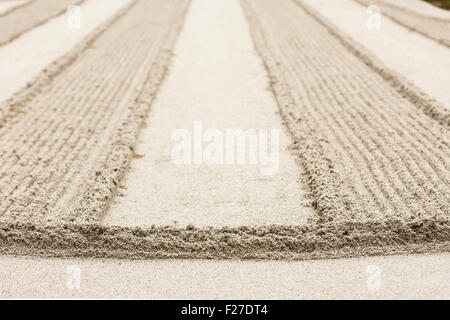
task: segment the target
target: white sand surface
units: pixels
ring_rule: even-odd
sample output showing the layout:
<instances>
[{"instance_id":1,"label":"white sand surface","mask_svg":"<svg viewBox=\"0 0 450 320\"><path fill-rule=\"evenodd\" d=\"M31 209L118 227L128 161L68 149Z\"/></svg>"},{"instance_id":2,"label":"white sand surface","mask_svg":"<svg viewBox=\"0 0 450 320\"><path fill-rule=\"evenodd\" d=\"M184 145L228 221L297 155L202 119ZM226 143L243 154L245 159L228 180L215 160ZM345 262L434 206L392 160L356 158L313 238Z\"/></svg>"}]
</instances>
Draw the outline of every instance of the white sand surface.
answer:
<instances>
[{"instance_id":1,"label":"white sand surface","mask_svg":"<svg viewBox=\"0 0 450 320\"><path fill-rule=\"evenodd\" d=\"M279 176L264 177L265 183L260 182L259 168L210 168L203 173L196 168L180 170L188 176L172 176L180 173L167 162L168 155L158 151L168 151L164 143L170 140L170 131L164 126L173 116L172 127L192 128L193 120L202 120L205 127L225 128L238 119L242 126L281 125L275 114L276 106L269 91L263 91L268 81L248 39L248 32L236 1L208 1L195 0L176 50L173 66L148 119L148 128L142 132L138 153L143 153L146 157L134 161L127 182L134 178L133 189L124 190L129 204L107 218L105 222L117 222L131 225L154 223L156 218L161 223L172 223L176 215L180 224L190 221L219 225L231 223L242 224L262 220L266 224L276 220L292 223L293 214L283 220L281 209L294 208L302 194L296 179L300 172L287 151L281 153ZM0 298L149 298L286 299L351 298L386 299L450 299L450 254L435 255L417 255L292 262L272 261L153 260L145 261L82 259L50 259L0 256ZM360 32L363 38L353 37L374 51L384 46L388 57L377 54L386 64L390 61L391 67L407 76L416 76L419 80L421 71L425 84L433 73L427 69L431 66L437 79L446 79L440 46L433 47L427 38L415 43L417 36L394 24L395 35L380 37L383 41L364 36L366 12L350 5L339 7L339 0L326 1L335 16L343 15L341 26L347 32ZM16 70L0 77L0 100L9 96L56 57L64 53L86 34L64 38L65 28L60 27L65 21L60 17L24 35L12 43L0 49L0 70L8 64L8 70ZM100 10L89 11L95 18L92 23L100 23L99 14L111 13L129 1L109 0L90 0L82 7L109 3ZM282 207L270 207L273 217L265 209L263 215L242 216L242 210L249 206L263 208L265 202L270 206L279 205L268 190L277 190L276 197L286 197ZM199 208L223 207L236 215L226 217L202 215L192 203L202 202ZM219 30L226 35L222 42L217 41L218 51L225 50L229 54L210 56L202 51L215 52L214 46L207 46ZM80 271L80 289L68 289L67 284L77 267ZM173 191L180 192L177 204L164 202ZM399 41L404 44L403 57L390 46ZM418 64L414 57L427 53L427 64ZM446 81L434 91L445 97ZM349 11L361 15L363 21L352 22L356 15L345 16ZM189 48L191 57L184 56L180 51L183 46ZM158 141L145 142L151 134L157 134ZM302 217L309 216L307 208L297 212ZM48 39L49 45L39 45L39 39ZM202 32L195 34L195 24L202 26ZM227 199L227 203L210 202L211 197L216 200ZM195 198L207 183L208 191ZM178 210L179 203L185 203L188 209ZM183 183L189 184L195 189L186 191ZM165 208L168 217L161 217L161 208ZM37 50L23 50L34 43ZM383 18L383 28L392 23ZM224 177L223 184L219 186L217 177ZM179 185L165 184L176 180L181 181ZM217 101L218 94L223 95L224 101ZM208 14L203 14L201 9L209 9ZM260 107L267 112L254 112ZM222 193L234 195L226 199ZM410 42L418 51L411 51ZM325 3L320 0L314 0L318 5ZM153 179L160 184L150 185ZM246 196L250 204L244 205ZM282 179L271 183L272 178ZM211 117L203 117L207 111ZM245 184L236 179L242 177ZM156 149L147 150L149 145Z\"/></svg>"},{"instance_id":2,"label":"white sand surface","mask_svg":"<svg viewBox=\"0 0 450 320\"><path fill-rule=\"evenodd\" d=\"M125 298L148 299L450 299L450 254L423 256L395 256L295 262L268 261L264 262L247 261L165 260L136 261L118 260L41 259L17 257L0 257L0 298Z\"/></svg>"},{"instance_id":3,"label":"white sand surface","mask_svg":"<svg viewBox=\"0 0 450 320\"><path fill-rule=\"evenodd\" d=\"M28 0L18 0L16 1L4 1L0 2L0 14L4 13L13 8L26 3L30 1Z\"/></svg>"},{"instance_id":4,"label":"white sand surface","mask_svg":"<svg viewBox=\"0 0 450 320\"><path fill-rule=\"evenodd\" d=\"M304 198L299 180L301 170L288 149L290 142L277 112L277 103L268 88L269 82L262 63L253 46L249 31L238 0L193 0L175 49L173 63L153 105L145 128L140 135L136 152L144 157L133 160L125 182L124 197L118 197L104 220L107 225L138 226L163 225L228 226L277 224L298 225L314 214L313 210L302 206L301 202ZM273 175L263 176L260 171L262 165L176 165L171 162L171 150L177 144L171 140L172 132L178 128L185 128L193 135L194 121L202 121L203 129L214 128L223 133L225 129L280 129L279 171Z\"/></svg>"},{"instance_id":5,"label":"white sand surface","mask_svg":"<svg viewBox=\"0 0 450 320\"><path fill-rule=\"evenodd\" d=\"M390 68L414 82L421 89L445 105L450 108L450 50L437 42L405 28L386 17L382 16L381 29L377 30L371 30L365 26L368 16L364 7L351 0L303 0L309 5L358 42L367 48Z\"/></svg>"},{"instance_id":6,"label":"white sand surface","mask_svg":"<svg viewBox=\"0 0 450 320\"><path fill-rule=\"evenodd\" d=\"M132 0L89 0L80 6L81 10L81 28L73 30L67 29L67 16L63 15L59 16L36 28L24 34L20 37L12 42L0 48L0 70L8 70L7 75L0 77L0 101L5 99L24 86L43 69L54 60L66 53L98 26L109 18L122 7Z\"/></svg>"},{"instance_id":7,"label":"white sand surface","mask_svg":"<svg viewBox=\"0 0 450 320\"><path fill-rule=\"evenodd\" d=\"M444 9L435 6L422 0L385 0L386 2L402 8L408 9L415 12L426 16L446 19L450 19L450 12Z\"/></svg>"}]
</instances>

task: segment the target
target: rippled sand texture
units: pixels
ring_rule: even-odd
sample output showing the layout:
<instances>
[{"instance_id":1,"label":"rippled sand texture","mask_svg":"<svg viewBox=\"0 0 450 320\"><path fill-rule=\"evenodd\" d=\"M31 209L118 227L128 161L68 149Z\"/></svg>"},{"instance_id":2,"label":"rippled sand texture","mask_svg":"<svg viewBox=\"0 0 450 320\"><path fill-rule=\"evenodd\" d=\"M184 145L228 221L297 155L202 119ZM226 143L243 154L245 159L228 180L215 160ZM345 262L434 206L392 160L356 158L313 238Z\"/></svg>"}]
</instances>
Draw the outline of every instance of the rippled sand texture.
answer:
<instances>
[{"instance_id":1,"label":"rippled sand texture","mask_svg":"<svg viewBox=\"0 0 450 320\"><path fill-rule=\"evenodd\" d=\"M5 13L0 15L0 46L7 44L17 38L24 33L46 22L52 18L66 12L67 8L71 5L81 5L85 0L32 0Z\"/></svg>"},{"instance_id":2,"label":"rippled sand texture","mask_svg":"<svg viewBox=\"0 0 450 320\"><path fill-rule=\"evenodd\" d=\"M219 226L190 224L186 226L148 226L101 225L133 158L139 157L135 150L137 135L169 66L170 57L190 2L177 0L137 0L130 3L65 55L43 70L37 78L0 105L0 253L31 254L54 256L138 258L208 258L303 259L399 253L449 251L450 223L448 215L450 207L448 129L450 122L449 109L391 70L302 1L241 0L241 4L249 25L254 44L264 63L283 120L293 141L294 155L301 165L305 182L315 212L306 223L290 224Z\"/></svg>"},{"instance_id":3,"label":"rippled sand texture","mask_svg":"<svg viewBox=\"0 0 450 320\"><path fill-rule=\"evenodd\" d=\"M367 7L370 5L376 5L380 7L382 14L387 16L402 25L409 29L420 33L445 45L450 48L450 17L446 16L442 17L434 15L427 15L420 13L416 10L411 10L403 5L399 6L392 1L380 0L354 0Z\"/></svg>"}]
</instances>

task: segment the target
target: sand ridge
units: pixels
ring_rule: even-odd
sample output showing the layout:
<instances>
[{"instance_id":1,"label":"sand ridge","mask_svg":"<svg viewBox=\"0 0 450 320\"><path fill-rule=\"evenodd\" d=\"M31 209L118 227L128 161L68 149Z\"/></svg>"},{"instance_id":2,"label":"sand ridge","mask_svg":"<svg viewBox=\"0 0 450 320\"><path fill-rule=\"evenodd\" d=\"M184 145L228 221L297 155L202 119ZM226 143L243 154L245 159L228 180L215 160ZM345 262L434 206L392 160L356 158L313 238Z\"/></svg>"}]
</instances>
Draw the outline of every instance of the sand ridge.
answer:
<instances>
[{"instance_id":1,"label":"sand ridge","mask_svg":"<svg viewBox=\"0 0 450 320\"><path fill-rule=\"evenodd\" d=\"M423 220L435 221L440 216L444 221L436 236L445 238L449 236L448 203L449 182L448 163L448 109L435 101L397 74L385 68L383 64L350 39L313 10L300 1L297 10L294 2L285 1L275 6L269 1L256 4L247 1L243 1L257 48L266 64L282 113L299 145L299 154L310 176L310 185L315 195L322 222L356 220L369 222L391 217L401 217L406 220L416 220L419 225ZM426 129L418 132L411 132L409 126L419 129L426 123ZM431 138L440 142L432 148L426 140ZM317 108L328 99L329 103L323 111ZM418 154L425 151L426 158L417 158ZM434 187L426 181L430 178L436 183ZM293 34L302 50L297 49ZM383 111L391 104L398 106ZM373 106L376 101L387 103ZM364 98L363 88L369 88ZM419 111L418 107L426 113L431 119ZM319 40L323 36L330 41ZM394 104L387 99L397 100ZM418 140L425 145L417 145ZM295 59L296 65L289 59ZM317 22L324 28L317 27ZM331 57L328 52L334 53Z\"/></svg>"},{"instance_id":2,"label":"sand ridge","mask_svg":"<svg viewBox=\"0 0 450 320\"><path fill-rule=\"evenodd\" d=\"M420 14L427 16L439 18L450 18L450 12L437 6L425 1L421 0L384 0L388 3L403 8L408 9Z\"/></svg>"},{"instance_id":3,"label":"sand ridge","mask_svg":"<svg viewBox=\"0 0 450 320\"><path fill-rule=\"evenodd\" d=\"M298 260L420 253L433 253L448 252L450 248L448 219L440 218L435 220L411 221L407 219L386 219L382 221L327 223L314 223L297 227L273 225L262 227L200 227L188 226L183 228L177 227L133 227L105 226L93 223L85 224L74 223L66 224L39 224L16 222L0 222L0 253L12 255L31 255L45 257L122 258L133 259L163 259L172 258L282 260Z\"/></svg>"},{"instance_id":4,"label":"sand ridge","mask_svg":"<svg viewBox=\"0 0 450 320\"><path fill-rule=\"evenodd\" d=\"M365 8L352 0L336 0L332 2L324 0L308 0L304 2L314 9L331 22L351 39L365 48L365 54L369 51L372 56L369 60L374 60L374 56L383 62L384 67L392 70L406 78L405 82L413 82L418 87L445 106L450 106L450 75L445 71L450 69L450 52L448 48L429 38L418 33L413 32L388 18L381 18L381 29L371 29L367 27L368 15ZM433 55L433 59L430 59L430 51Z\"/></svg>"},{"instance_id":5,"label":"sand ridge","mask_svg":"<svg viewBox=\"0 0 450 320\"><path fill-rule=\"evenodd\" d=\"M127 161L131 158L136 132L164 73L174 39L181 24L187 1L176 5L172 2L144 1L135 1L120 11L118 15L98 28L82 43L47 69L28 87L22 90L0 107L2 112L0 134L8 143L2 146L2 173L1 177L2 191L1 211L3 220L16 219L22 220L49 221L84 219L97 219L92 210L100 210L95 204L108 202L112 195L111 190L117 184L118 176L126 169ZM131 32L135 37L127 37L119 49L114 40L120 32ZM140 17L147 22L139 26L132 14L126 14L131 10L135 13L142 8ZM88 88L85 83L86 69L97 76L91 78L92 84ZM29 136L28 143L21 147L9 148L17 141L23 141L24 136ZM161 12L152 19L145 15L147 11ZM52 108L45 108L47 101L60 101ZM119 76L111 81L105 72L107 68L109 72ZM86 116L91 120L80 125L80 117ZM103 172L105 165L104 161L113 163ZM128 50L130 45L136 45L135 52ZM91 210L84 210L87 201ZM136 59L126 59L134 53ZM67 83L71 83L71 90L66 88ZM166 23L158 27L160 20ZM124 55L117 54L121 48ZM56 136L53 130L60 130ZM116 55L107 55L111 51ZM105 195L100 195L104 189Z\"/></svg>"},{"instance_id":6,"label":"sand ridge","mask_svg":"<svg viewBox=\"0 0 450 320\"><path fill-rule=\"evenodd\" d=\"M36 27L65 12L69 5L79 5L88 0L35 0L15 8L7 14L0 17L0 47L16 39L26 32Z\"/></svg>"},{"instance_id":7,"label":"sand ridge","mask_svg":"<svg viewBox=\"0 0 450 320\"><path fill-rule=\"evenodd\" d=\"M21 7L26 5L30 3L31 0L19 0L15 1L0 1L0 17L9 14L15 10L19 9Z\"/></svg>"},{"instance_id":8,"label":"sand ridge","mask_svg":"<svg viewBox=\"0 0 450 320\"><path fill-rule=\"evenodd\" d=\"M256 7L244 2L247 14L260 11L261 15L272 12L272 18L248 14L257 47L266 62L282 112L299 144L299 156L304 158L305 166L317 166L322 162L323 168L310 167L311 185L317 195L319 211L326 213L325 221L348 218L342 213L351 212L352 219L393 216L421 216L423 210L433 216L438 213L444 217L448 211L448 160L447 156L448 122L448 110L443 106L435 103L412 85L405 85L404 80L395 75L361 48L339 33L338 29L328 25L317 26L323 19L316 21L318 15L304 5L296 9L296 3L285 1L286 8L278 7L271 11L269 4ZM292 20L317 30L315 38L309 41L306 33L309 29L305 27L305 36L295 32L297 39L312 52L297 50L293 41L291 46L286 46L287 41L278 33L280 40L270 35L280 28L275 17L281 17L284 11L292 12ZM421 174L429 179L434 175L435 189L419 190L415 181ZM408 141L413 133L403 122L395 123L403 118L412 126L418 129L427 124L427 130ZM402 201L395 192L401 181L416 194L408 200L407 189L402 189ZM429 152L428 158L420 159L414 148L420 148L416 141L421 141ZM277 57L270 48L280 45L289 48L285 56ZM300 68L287 67L290 56L295 54ZM295 30L293 21L282 31L286 38ZM395 99L396 109L388 108L388 104L382 104L388 99ZM325 111L316 108L327 100L329 104ZM422 110L438 121L432 120L417 109L422 102ZM362 86L349 79L358 79L359 83L371 83L370 87ZM443 141L431 148L429 139ZM333 56L318 53L317 47L323 52L336 52ZM358 199L374 202L358 205ZM397 138L397 142L386 136L387 132ZM437 196L431 204L429 195L433 193ZM351 185L345 187L346 181L340 180L339 175L347 181L351 181ZM384 101L378 107L371 106L377 101ZM321 42L319 35L330 40ZM374 93L380 95L378 99L369 95ZM327 83L333 83L336 87L328 88ZM394 147L396 156L389 154ZM442 163L443 167L437 168L436 163ZM295 84L300 92L293 91ZM301 79L296 75L301 70ZM323 47L329 43L332 48ZM366 180L371 176L375 181ZM390 188L394 193L388 194ZM326 74L322 70L330 70Z\"/></svg>"},{"instance_id":9,"label":"sand ridge","mask_svg":"<svg viewBox=\"0 0 450 320\"><path fill-rule=\"evenodd\" d=\"M5 161L2 179L0 239L0 253L59 256L135 258L209 258L302 259L396 253L449 251L450 227L449 219L448 156L448 110L391 71L301 2L242 1L256 47L264 61L282 114L295 142L299 160L304 165L318 215L305 226L224 227L220 228L188 226L183 228L161 227L135 228L102 226L97 223L105 213L135 152L136 135L163 77L174 40L181 25L185 8L167 6L165 21L173 19L178 27L169 31L167 41L155 46L161 55L152 55L131 70L122 66L119 59L129 53L125 44L118 52L116 67L134 78L122 84L138 90L123 90L125 99L113 102L119 116L107 108L111 100L102 100L104 104L93 104L99 112L94 120L107 115L113 122L112 127L102 123L99 127L82 126L81 140L57 141L52 134L40 134L36 147L63 150L56 159L40 159L40 149L12 149L5 147L1 156ZM54 96L68 103L80 104L52 91L68 82L75 86L74 92L91 93L72 80L71 72L88 69L92 60L100 68L106 68L101 50L109 48L112 34L137 35L129 29L130 20L149 19L140 15L150 1L134 2L122 18L104 28L62 69L49 70L52 76L42 75L44 85L36 84L33 89L26 89L15 97L17 104L9 104L0 134L9 137L12 144L23 139L16 127L26 128L25 121L53 121L57 129L64 111L59 110L48 120L38 113L39 101ZM104 79L94 79L104 91L95 92L100 95L116 91L113 83ZM137 41L148 51L149 42L131 36L129 41ZM69 139L73 130L69 124L64 132ZM136 22L131 30L141 30L142 25ZM154 73L142 74L147 68L150 64ZM156 0L152 2L156 6L163 5ZM61 165L55 170L54 163Z\"/></svg>"},{"instance_id":10,"label":"sand ridge","mask_svg":"<svg viewBox=\"0 0 450 320\"><path fill-rule=\"evenodd\" d=\"M51 64L62 64L62 56L75 55L72 50L77 51L76 47L80 44L87 43L91 33L113 16L122 8L132 0L90 0L84 2L80 7L82 16L80 29L70 30L67 26L67 15L61 15L50 20L40 26L36 27L4 46L0 47L0 70L7 70L12 76L3 75L0 79L0 106L0 113L4 112L5 105L4 101L10 99L24 91L24 87L40 87L44 83L36 83L36 79L43 81L43 69L49 78L51 75L48 71L57 72L65 67L55 67Z\"/></svg>"}]
</instances>

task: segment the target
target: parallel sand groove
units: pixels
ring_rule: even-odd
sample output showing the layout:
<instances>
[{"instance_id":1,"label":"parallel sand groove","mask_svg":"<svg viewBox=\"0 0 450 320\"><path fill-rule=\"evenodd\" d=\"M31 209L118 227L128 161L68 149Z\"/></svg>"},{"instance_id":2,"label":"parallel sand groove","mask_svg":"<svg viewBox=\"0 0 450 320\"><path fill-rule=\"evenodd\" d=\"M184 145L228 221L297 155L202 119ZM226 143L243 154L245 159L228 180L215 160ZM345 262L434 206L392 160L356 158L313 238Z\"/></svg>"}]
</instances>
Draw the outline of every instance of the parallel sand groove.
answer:
<instances>
[{"instance_id":1,"label":"parallel sand groove","mask_svg":"<svg viewBox=\"0 0 450 320\"><path fill-rule=\"evenodd\" d=\"M9 14L14 11L26 5L30 4L30 1L32 0L15 0L11 1L1 1L0 4L0 17Z\"/></svg>"},{"instance_id":2,"label":"parallel sand groove","mask_svg":"<svg viewBox=\"0 0 450 320\"><path fill-rule=\"evenodd\" d=\"M332 22L341 31L365 48L375 57L382 61L385 67L393 70L405 77L431 96L446 106L450 106L450 74L446 71L450 70L450 50L434 40L415 32L413 32L388 18L381 19L381 29L372 30L366 27L368 16L365 8L352 0L336 0L331 2L327 0L306 0L305 3L318 12L325 18ZM373 57L367 60L374 60Z\"/></svg>"},{"instance_id":3,"label":"parallel sand groove","mask_svg":"<svg viewBox=\"0 0 450 320\"><path fill-rule=\"evenodd\" d=\"M47 74L47 78L53 77L48 71L59 72L64 69L63 62L69 63L74 60L66 57L71 56L78 56L78 52L83 51L91 33L113 16L122 8L129 4L132 0L89 0L79 6L82 13L81 28L76 30L70 30L66 28L67 16L63 15L53 18L42 25L34 28L15 40L0 48L0 70L7 70L8 74L3 73L0 79L0 114L3 114L12 100L17 98L20 94L29 92L20 89L31 86L38 88L42 86L42 83L36 83L35 78L40 81L44 78L43 71ZM59 63L59 67L51 66Z\"/></svg>"},{"instance_id":4,"label":"parallel sand groove","mask_svg":"<svg viewBox=\"0 0 450 320\"><path fill-rule=\"evenodd\" d=\"M413 255L370 257L332 260L292 261L179 260L142 260L136 261L108 259L97 259L16 257L4 256L0 257L0 298L59 298L148 299L448 299L450 290L450 276L449 270L450 253L437 255ZM80 268L82 276L79 290L70 290L65 286L67 279L67 268L74 265ZM368 288L368 270L375 267L380 271L381 287L375 291Z\"/></svg>"},{"instance_id":5,"label":"parallel sand groove","mask_svg":"<svg viewBox=\"0 0 450 320\"><path fill-rule=\"evenodd\" d=\"M398 23L409 29L417 32L439 42L448 47L450 47L450 18L444 18L420 14L420 13L408 9L403 6L398 6L390 2L383 0L354 0L367 8L370 5L376 5L380 7L382 13Z\"/></svg>"},{"instance_id":6,"label":"parallel sand groove","mask_svg":"<svg viewBox=\"0 0 450 320\"><path fill-rule=\"evenodd\" d=\"M310 185L315 194L322 221L375 221L401 218L405 221L415 221L419 225L426 221L440 225L435 231L427 235L449 241L449 229L448 116L448 109L432 100L377 61L312 10L299 1L297 6L292 2L257 2L243 1L257 47L264 59L283 114L299 146L299 155L310 174ZM437 121L429 118L420 111L418 107Z\"/></svg>"},{"instance_id":7,"label":"parallel sand groove","mask_svg":"<svg viewBox=\"0 0 450 320\"><path fill-rule=\"evenodd\" d=\"M319 217L305 226L285 226L201 228L190 226L183 228L166 227L144 228L110 227L98 225L98 219L105 211L131 157L137 128L151 99L143 101L145 106L120 126L126 133L107 156L108 143L100 155L105 160L95 169L85 163L78 168L62 167L55 172L42 166L37 178L17 169L16 163L30 170L41 162L28 155L22 157L23 150L2 150L2 156L9 155L7 164L17 171L3 180L2 191L14 184L19 186L2 194L4 215L0 229L1 253L30 253L39 255L147 258L226 258L299 259L413 252L440 252L449 250L448 187L448 119L444 107L431 101L418 90L383 68L347 39L335 32L330 33L330 26L310 10L306 11L292 2L260 2L254 8L251 1L243 1L257 48L266 64L283 115L299 149L299 156L307 169ZM85 159L90 155L81 149L55 141L48 143L41 141L45 149L61 148L63 152L55 162L74 157L80 152ZM18 139L11 129L30 114L34 107L28 103L20 115L14 115L5 122L0 134ZM60 180L80 181L92 174L80 191L77 184L65 187L64 183L48 185L48 178L56 174ZM62 84L45 90L64 90L64 80L71 79L69 69L54 78ZM105 32L95 47L107 43L109 32ZM89 137L85 143L90 147L98 142ZM35 98L37 102L46 97L40 92ZM116 34L120 29L118 21L112 28ZM45 120L39 117L30 118L30 122ZM3 201L12 194L14 202ZM96 58L86 54L79 59ZM300 41L302 50L298 50L296 41ZM81 69L77 59L73 66ZM86 175L80 175L84 165ZM363 89L356 84L365 84Z\"/></svg>"},{"instance_id":8,"label":"parallel sand groove","mask_svg":"<svg viewBox=\"0 0 450 320\"><path fill-rule=\"evenodd\" d=\"M28 31L65 12L69 5L79 5L88 0L33 0L33 1L22 6L15 8L15 10L4 15L0 15L0 47L12 41Z\"/></svg>"},{"instance_id":9,"label":"parallel sand groove","mask_svg":"<svg viewBox=\"0 0 450 320\"><path fill-rule=\"evenodd\" d=\"M267 90L269 81L261 60L254 48L245 18L238 0L194 0L190 7L182 30L174 48L174 60L152 106L145 128L140 132L136 150L141 157L133 160L124 180L121 184L124 196L117 196L101 223L107 225L132 227L168 226L184 227L190 224L197 227L242 226L264 226L272 224L296 226L304 224L315 213L313 209L302 205L306 197L299 182L303 172L289 149L292 142L277 113L278 107L271 91ZM203 129L213 128L222 132L229 128L255 129L279 129L278 171L272 175L262 176L260 170L265 164L225 165L178 165L171 162L171 151L175 144L170 138L175 129L184 128L192 132L194 121L201 121Z\"/></svg>"},{"instance_id":10,"label":"parallel sand groove","mask_svg":"<svg viewBox=\"0 0 450 320\"><path fill-rule=\"evenodd\" d=\"M450 19L450 12L437 6L425 1L421 0L386 0L386 2L397 6L401 8L408 9L422 15L430 17L441 18L446 19Z\"/></svg>"},{"instance_id":11,"label":"parallel sand groove","mask_svg":"<svg viewBox=\"0 0 450 320\"><path fill-rule=\"evenodd\" d=\"M0 152L2 159L0 182L2 192L1 197L0 213L3 220L37 221L52 221L95 220L96 203L104 201L104 196L111 197L110 187L118 182L111 177L119 174L122 162L127 160L132 152L135 133L162 77L174 39L180 26L187 2L138 1L136 6L132 4L120 12L118 20L109 22L95 31L87 40L52 66L53 70L45 71L36 82L11 101L5 116L1 120L0 137L5 141ZM104 177L98 174L109 161L111 173L103 171ZM106 180L104 188L106 195L101 195L101 178ZM124 40L117 46L117 36L122 36ZM83 210L86 201L92 210ZM147 12L159 12L156 17Z\"/></svg>"}]
</instances>

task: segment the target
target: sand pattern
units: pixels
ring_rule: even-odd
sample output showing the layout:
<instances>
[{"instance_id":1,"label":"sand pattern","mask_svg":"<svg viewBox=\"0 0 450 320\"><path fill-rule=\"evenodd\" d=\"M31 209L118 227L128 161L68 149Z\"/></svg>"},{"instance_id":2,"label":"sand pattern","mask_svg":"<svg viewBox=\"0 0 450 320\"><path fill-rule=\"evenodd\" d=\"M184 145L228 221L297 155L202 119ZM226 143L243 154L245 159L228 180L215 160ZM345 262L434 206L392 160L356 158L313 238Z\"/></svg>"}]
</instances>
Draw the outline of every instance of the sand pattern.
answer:
<instances>
[{"instance_id":1,"label":"sand pattern","mask_svg":"<svg viewBox=\"0 0 450 320\"><path fill-rule=\"evenodd\" d=\"M449 111L377 60L300 1L241 0L255 44L265 64L284 120L295 142L299 160L306 170L306 179L318 214L303 226L219 227L166 227L132 228L99 225L134 154L136 136L165 72L171 49L182 23L189 1L146 0L135 2L126 8L114 19L101 27L82 44L41 74L35 83L17 94L0 107L0 137L4 142L0 147L0 252L11 254L31 254L53 256L140 258L180 258L303 259L382 254L450 251L450 231L449 146L448 141Z\"/></svg>"},{"instance_id":2,"label":"sand pattern","mask_svg":"<svg viewBox=\"0 0 450 320\"><path fill-rule=\"evenodd\" d=\"M448 109L427 96L412 84L386 68L378 61L301 1L284 1L275 5L273 1L242 1L248 17L256 46L266 64L281 111L297 143L300 157L309 174L309 184L315 195L316 205L320 213L319 223L353 221L375 221L395 219L418 222L443 220L442 235L446 234L448 240L449 184Z\"/></svg>"},{"instance_id":3,"label":"sand pattern","mask_svg":"<svg viewBox=\"0 0 450 320\"><path fill-rule=\"evenodd\" d=\"M34 1L27 2L22 5L13 8L7 12L0 15L0 47L14 40L24 33L32 29L65 12L70 5L81 5L85 0L32 0Z\"/></svg>"},{"instance_id":4,"label":"sand pattern","mask_svg":"<svg viewBox=\"0 0 450 320\"><path fill-rule=\"evenodd\" d=\"M137 132L153 98L155 92L165 72L171 49L187 8L187 1L135 1L122 10L117 16L100 27L82 43L42 72L29 86L15 95L0 106L0 135L3 142L0 148L1 165L0 184L0 213L2 221L32 221L36 223L70 221L96 221L99 213L97 205L112 197L112 191L132 154Z\"/></svg>"},{"instance_id":5,"label":"sand pattern","mask_svg":"<svg viewBox=\"0 0 450 320\"><path fill-rule=\"evenodd\" d=\"M26 0L10 1L6 0L4 1L0 1L0 17L4 16L11 13L12 12L19 9L20 8L29 4L33 0Z\"/></svg>"},{"instance_id":6,"label":"sand pattern","mask_svg":"<svg viewBox=\"0 0 450 320\"><path fill-rule=\"evenodd\" d=\"M404 7L396 6L395 4L381 0L354 0L364 6L375 5L379 6L382 14L387 16L396 22L409 29L435 40L448 47L450 47L450 19L419 14L417 11L410 10Z\"/></svg>"},{"instance_id":7,"label":"sand pattern","mask_svg":"<svg viewBox=\"0 0 450 320\"><path fill-rule=\"evenodd\" d=\"M412 85L407 89L386 70L356 47L351 53L349 39L340 38L337 31L332 35L329 30L337 30L330 25L321 24L324 20L316 20L310 13L318 17L311 9L299 6L292 1L286 1L275 7L269 0L257 5L249 1L244 1L244 6L250 22L256 44L267 66L282 112L297 142L300 157L309 169L311 186L317 195L317 206L323 215L321 219L325 221L381 219L397 217L424 218L446 216L449 211L448 109L428 99L421 94L410 96L415 90ZM290 13L283 24L281 18L286 12ZM417 106L421 96L422 107Z\"/></svg>"}]
</instances>

